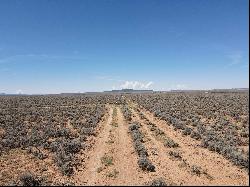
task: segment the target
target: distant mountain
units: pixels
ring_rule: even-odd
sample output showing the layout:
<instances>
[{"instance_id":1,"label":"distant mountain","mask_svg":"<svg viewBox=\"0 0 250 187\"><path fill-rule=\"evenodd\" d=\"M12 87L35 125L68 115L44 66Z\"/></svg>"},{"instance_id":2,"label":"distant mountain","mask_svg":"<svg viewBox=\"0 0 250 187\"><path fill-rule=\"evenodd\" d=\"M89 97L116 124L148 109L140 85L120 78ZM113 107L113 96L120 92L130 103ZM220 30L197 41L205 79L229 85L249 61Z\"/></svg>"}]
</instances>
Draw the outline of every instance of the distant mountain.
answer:
<instances>
[{"instance_id":1,"label":"distant mountain","mask_svg":"<svg viewBox=\"0 0 250 187\"><path fill-rule=\"evenodd\" d=\"M0 96L27 96L29 94L12 94L0 93Z\"/></svg>"},{"instance_id":2,"label":"distant mountain","mask_svg":"<svg viewBox=\"0 0 250 187\"><path fill-rule=\"evenodd\" d=\"M249 88L233 88L229 89L219 89L203 90L170 90L170 92L182 92L180 93L189 92L208 92L212 93L216 92L217 93L222 92L220 93L233 92L248 92L249 90Z\"/></svg>"},{"instance_id":3,"label":"distant mountain","mask_svg":"<svg viewBox=\"0 0 250 187\"><path fill-rule=\"evenodd\" d=\"M155 91L151 90L141 90L127 89L123 89L119 90L114 90L108 91L104 91L104 93L151 93Z\"/></svg>"},{"instance_id":4,"label":"distant mountain","mask_svg":"<svg viewBox=\"0 0 250 187\"><path fill-rule=\"evenodd\" d=\"M210 91L212 92L244 92L249 91L249 88L233 88L231 89L214 89Z\"/></svg>"}]
</instances>

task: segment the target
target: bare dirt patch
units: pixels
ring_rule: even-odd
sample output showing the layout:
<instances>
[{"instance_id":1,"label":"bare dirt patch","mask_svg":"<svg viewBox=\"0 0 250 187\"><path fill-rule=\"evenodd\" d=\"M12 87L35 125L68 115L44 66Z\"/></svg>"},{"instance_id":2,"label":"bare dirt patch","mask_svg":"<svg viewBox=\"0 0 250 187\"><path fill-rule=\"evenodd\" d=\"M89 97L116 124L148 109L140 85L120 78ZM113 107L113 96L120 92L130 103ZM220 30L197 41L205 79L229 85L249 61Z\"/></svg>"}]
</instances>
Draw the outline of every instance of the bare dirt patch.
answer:
<instances>
[{"instance_id":1,"label":"bare dirt patch","mask_svg":"<svg viewBox=\"0 0 250 187\"><path fill-rule=\"evenodd\" d=\"M112 119L113 109L109 107L109 111L108 118L100 124L100 131L96 140L92 140L96 142L95 143L91 149L87 154L82 156L85 163L83 168L75 174L74 178L76 182L76 184L81 185L96 185L102 182L103 178L99 175L98 170L101 166L101 159L104 154L105 154L106 146L105 142L108 140L109 131L111 128L110 123L111 125Z\"/></svg>"},{"instance_id":2,"label":"bare dirt patch","mask_svg":"<svg viewBox=\"0 0 250 187\"><path fill-rule=\"evenodd\" d=\"M16 149L15 150L11 150L7 155L3 154L0 158L0 185L5 185L10 184L8 185L14 184L20 180L20 176L28 172L29 172L37 176L42 177L47 184L52 185L68 183L71 179L61 174L51 158L48 158L44 160L40 160L30 154L28 154L26 150Z\"/></svg>"},{"instance_id":3,"label":"bare dirt patch","mask_svg":"<svg viewBox=\"0 0 250 187\"><path fill-rule=\"evenodd\" d=\"M177 183L187 185L248 185L249 179L247 172L238 168L231 163L220 155L203 148L199 146L200 142L193 139L187 136L183 136L180 132L176 131L164 121L160 120L155 117L149 112L142 110L143 113L150 122L154 123L171 138L175 141L181 146L177 150L182 153L183 161L177 165L183 167L177 171L183 173L182 169L183 170L191 171L191 174L200 173L206 174L204 175L197 175L186 178L187 176L183 175L178 179L178 175L173 176L172 180L177 181ZM168 176L171 176L176 168L172 167L170 172ZM149 138L154 139L153 136ZM162 154L161 158L165 156ZM201 171L197 171L200 169Z\"/></svg>"},{"instance_id":4,"label":"bare dirt patch","mask_svg":"<svg viewBox=\"0 0 250 187\"><path fill-rule=\"evenodd\" d=\"M154 178L155 174L150 174L141 170L138 166L137 160L138 160L137 156L134 149L130 135L128 131L129 124L125 121L122 113L119 107L114 106L110 108L108 120L103 123L103 129L97 137L96 143L93 147L93 149L89 151L88 156L86 160L85 168L77 173L74 178L78 185L144 185L146 181L150 181ZM114 117L114 109L117 116Z\"/></svg>"}]
</instances>

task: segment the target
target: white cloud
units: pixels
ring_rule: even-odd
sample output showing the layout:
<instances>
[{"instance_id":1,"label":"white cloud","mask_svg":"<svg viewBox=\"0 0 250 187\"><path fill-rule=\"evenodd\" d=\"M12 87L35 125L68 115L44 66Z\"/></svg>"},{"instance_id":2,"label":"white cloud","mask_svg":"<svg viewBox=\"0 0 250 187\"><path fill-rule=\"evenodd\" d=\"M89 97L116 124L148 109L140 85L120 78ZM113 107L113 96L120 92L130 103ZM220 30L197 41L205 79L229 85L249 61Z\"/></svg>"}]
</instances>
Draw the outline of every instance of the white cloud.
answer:
<instances>
[{"instance_id":1,"label":"white cloud","mask_svg":"<svg viewBox=\"0 0 250 187\"><path fill-rule=\"evenodd\" d=\"M137 81L126 81L120 85L120 88L123 89L149 89L153 84L153 82L151 81L145 83Z\"/></svg>"},{"instance_id":2,"label":"white cloud","mask_svg":"<svg viewBox=\"0 0 250 187\"><path fill-rule=\"evenodd\" d=\"M23 91L20 89L16 91L16 94L23 94Z\"/></svg>"}]
</instances>

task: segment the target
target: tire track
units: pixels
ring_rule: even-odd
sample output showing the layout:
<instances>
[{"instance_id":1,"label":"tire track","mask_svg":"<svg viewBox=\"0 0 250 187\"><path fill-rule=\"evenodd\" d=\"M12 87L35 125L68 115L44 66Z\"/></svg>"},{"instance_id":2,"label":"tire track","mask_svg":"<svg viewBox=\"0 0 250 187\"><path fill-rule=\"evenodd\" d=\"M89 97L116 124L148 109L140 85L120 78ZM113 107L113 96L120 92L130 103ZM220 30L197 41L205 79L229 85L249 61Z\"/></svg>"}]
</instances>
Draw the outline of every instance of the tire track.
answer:
<instances>
[{"instance_id":1,"label":"tire track","mask_svg":"<svg viewBox=\"0 0 250 187\"><path fill-rule=\"evenodd\" d=\"M115 164L114 162L115 167L119 172L118 176L116 179L111 185L137 185L138 183L138 177L139 173L137 163L137 159L135 154L134 153L134 149L132 145L132 141L128 133L128 125L125 121L122 113L121 112L120 108L117 107L117 120L118 126L115 133L116 134L115 149L114 155L115 159Z\"/></svg>"},{"instance_id":2,"label":"tire track","mask_svg":"<svg viewBox=\"0 0 250 187\"><path fill-rule=\"evenodd\" d=\"M99 183L100 183L101 178L97 172L97 170L100 166L101 165L100 161L105 152L105 141L108 139L109 131L111 128L110 123L111 125L112 119L113 109L109 106L108 118L104 121L103 126L99 135L98 136L95 144L89 152L88 155L88 159L85 166L83 170L75 174L74 178L76 182L77 185L95 185Z\"/></svg>"},{"instance_id":3,"label":"tire track","mask_svg":"<svg viewBox=\"0 0 250 187\"><path fill-rule=\"evenodd\" d=\"M103 128L97 137L96 143L94 144L93 149L89 151L85 166L82 171L79 171L74 177L77 185L130 185L143 185L148 177L147 173L143 173L139 168L137 162L137 157L133 147L132 140L128 132L128 125L125 121L120 109L118 106L109 106L109 116L107 120L103 123Z\"/></svg>"},{"instance_id":4,"label":"tire track","mask_svg":"<svg viewBox=\"0 0 250 187\"><path fill-rule=\"evenodd\" d=\"M247 172L238 168L231 163L220 155L216 153L211 152L208 150L199 146L200 142L191 138L187 136L183 136L180 132L176 131L164 121L157 118L153 116L153 114L143 109L141 111L149 121L157 125L157 127L161 129L167 136L171 138L181 146L178 149L182 154L186 161L191 166L193 165L198 166L206 170L209 175L214 179L212 180L208 180L203 177L201 181L199 178L192 181L192 178L189 178L188 181L181 182L186 185L196 185L194 184L201 185L248 185L249 179ZM138 114L135 115L139 118ZM182 179L185 178L183 175ZM142 121L144 120L138 119Z\"/></svg>"},{"instance_id":5,"label":"tire track","mask_svg":"<svg viewBox=\"0 0 250 187\"><path fill-rule=\"evenodd\" d=\"M154 179L156 179L160 177L164 179L167 183L167 184L176 185L205 185L204 180L208 180L205 177L201 178L197 176L193 175L187 170L179 167L178 165L181 164L177 161L174 161L170 159L168 155L167 148L160 142L154 137L143 120L141 120L137 112L132 109L133 116L133 120L139 122L142 126L142 130L145 135L145 145L148 150L149 154L149 158L153 163L156 167L156 171L154 174Z\"/></svg>"}]
</instances>

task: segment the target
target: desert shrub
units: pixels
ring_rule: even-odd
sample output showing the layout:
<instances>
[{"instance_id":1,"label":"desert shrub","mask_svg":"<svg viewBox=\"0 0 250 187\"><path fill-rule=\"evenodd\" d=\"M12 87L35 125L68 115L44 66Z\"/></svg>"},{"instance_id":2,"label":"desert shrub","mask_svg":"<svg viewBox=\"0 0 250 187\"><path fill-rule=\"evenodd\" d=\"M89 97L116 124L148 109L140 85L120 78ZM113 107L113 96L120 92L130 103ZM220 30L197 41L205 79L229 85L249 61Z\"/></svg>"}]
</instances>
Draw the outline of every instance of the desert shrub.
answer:
<instances>
[{"instance_id":1,"label":"desert shrub","mask_svg":"<svg viewBox=\"0 0 250 187\"><path fill-rule=\"evenodd\" d=\"M134 146L136 151L139 156L148 156L148 155L147 151L142 142L143 142L143 135L140 131L139 128L140 128L139 124L132 124L129 128L133 141Z\"/></svg>"},{"instance_id":2,"label":"desert shrub","mask_svg":"<svg viewBox=\"0 0 250 187\"><path fill-rule=\"evenodd\" d=\"M83 135L89 135L87 136L91 135L95 135L94 128L92 127L82 127L81 132L79 132Z\"/></svg>"},{"instance_id":3,"label":"desert shrub","mask_svg":"<svg viewBox=\"0 0 250 187\"><path fill-rule=\"evenodd\" d=\"M245 139L249 138L249 92L224 93L212 92L207 94L201 93L168 93L164 94L158 93L144 95L134 94L128 97L140 106L152 113L157 117L166 121L168 125L172 125L175 130L183 130L183 135L188 135L197 140L201 140L202 146L212 151L214 151L222 155L234 163L247 166L248 161L246 156L236 149L238 148L236 147L249 145L249 141ZM149 127L152 132L156 131L156 127L149 125ZM187 128L187 124L192 126L192 130L190 135L190 129ZM214 130L214 133L209 132Z\"/></svg>"},{"instance_id":4,"label":"desert shrub","mask_svg":"<svg viewBox=\"0 0 250 187\"><path fill-rule=\"evenodd\" d=\"M146 119L145 115L141 112L139 112L139 115L142 120L145 120Z\"/></svg>"},{"instance_id":5,"label":"desert shrub","mask_svg":"<svg viewBox=\"0 0 250 187\"><path fill-rule=\"evenodd\" d=\"M206 129L204 125L200 123L197 125L197 133L201 135L205 133L206 131Z\"/></svg>"},{"instance_id":6,"label":"desert shrub","mask_svg":"<svg viewBox=\"0 0 250 187\"><path fill-rule=\"evenodd\" d=\"M149 127L151 131L156 131L157 127L156 125L150 122L147 123L147 124Z\"/></svg>"},{"instance_id":7,"label":"desert shrub","mask_svg":"<svg viewBox=\"0 0 250 187\"><path fill-rule=\"evenodd\" d=\"M68 153L73 153L73 154L77 153L81 150L82 146L81 141L80 143L79 139L72 139L74 140L69 140L64 143L64 150Z\"/></svg>"},{"instance_id":8,"label":"desert shrub","mask_svg":"<svg viewBox=\"0 0 250 187\"><path fill-rule=\"evenodd\" d=\"M145 147L140 141L136 141L134 144L135 149L137 153L139 156L140 157L144 157L148 156L148 153Z\"/></svg>"},{"instance_id":9,"label":"desert shrub","mask_svg":"<svg viewBox=\"0 0 250 187\"><path fill-rule=\"evenodd\" d=\"M131 124L129 127L129 129L131 132L135 130L138 130L140 127L138 123L134 123L136 124Z\"/></svg>"},{"instance_id":10,"label":"desert shrub","mask_svg":"<svg viewBox=\"0 0 250 187\"><path fill-rule=\"evenodd\" d=\"M175 142L171 139L170 138L166 138L164 141L164 146L171 148L174 148L179 147L179 144Z\"/></svg>"},{"instance_id":11,"label":"desert shrub","mask_svg":"<svg viewBox=\"0 0 250 187\"><path fill-rule=\"evenodd\" d=\"M53 152L55 152L60 149L63 144L62 141L63 140L57 139L56 140L50 143L51 144L47 143L46 146L48 144L49 149Z\"/></svg>"},{"instance_id":12,"label":"desert shrub","mask_svg":"<svg viewBox=\"0 0 250 187\"><path fill-rule=\"evenodd\" d=\"M59 128L61 129L57 129L55 133L55 137L62 137L69 138L70 136L70 130L66 128Z\"/></svg>"},{"instance_id":13,"label":"desert shrub","mask_svg":"<svg viewBox=\"0 0 250 187\"><path fill-rule=\"evenodd\" d=\"M70 181L65 181L63 182L57 182L53 185L58 186L76 186L74 182Z\"/></svg>"},{"instance_id":14,"label":"desert shrub","mask_svg":"<svg viewBox=\"0 0 250 187\"><path fill-rule=\"evenodd\" d=\"M240 150L236 148L235 144L230 141L228 141L228 139L221 138L217 136L214 136L216 135L211 133L203 137L201 144L201 146L202 146L209 149L211 151L217 152L221 154L225 157L230 160L236 165L240 166L247 169L249 168L248 163L249 165L249 159L248 155L244 155Z\"/></svg>"},{"instance_id":15,"label":"desert shrub","mask_svg":"<svg viewBox=\"0 0 250 187\"><path fill-rule=\"evenodd\" d=\"M180 129L181 130L185 130L185 126L182 122L178 120L179 121L177 121L174 123L173 124L175 130Z\"/></svg>"},{"instance_id":16,"label":"desert shrub","mask_svg":"<svg viewBox=\"0 0 250 187\"><path fill-rule=\"evenodd\" d=\"M240 133L240 136L245 138L249 138L249 128L243 128Z\"/></svg>"},{"instance_id":17,"label":"desert shrub","mask_svg":"<svg viewBox=\"0 0 250 187\"><path fill-rule=\"evenodd\" d=\"M57 149L56 153L54 157L54 160L57 165L60 169L63 174L69 176L71 176L73 174L74 170L73 168L78 164L74 156L75 155L66 151L61 145L58 150Z\"/></svg>"},{"instance_id":18,"label":"desert shrub","mask_svg":"<svg viewBox=\"0 0 250 187\"><path fill-rule=\"evenodd\" d=\"M119 173L119 170L118 172L115 168L114 170L110 172L107 174L106 175L107 177L112 178L117 178L117 177Z\"/></svg>"},{"instance_id":19,"label":"desert shrub","mask_svg":"<svg viewBox=\"0 0 250 187\"><path fill-rule=\"evenodd\" d=\"M202 174L202 168L198 166L194 165L192 166L191 167L191 172L199 176Z\"/></svg>"},{"instance_id":20,"label":"desert shrub","mask_svg":"<svg viewBox=\"0 0 250 187\"><path fill-rule=\"evenodd\" d=\"M175 151L170 151L169 153L170 157L180 160L182 159L182 157L180 153Z\"/></svg>"},{"instance_id":21,"label":"desert shrub","mask_svg":"<svg viewBox=\"0 0 250 187\"><path fill-rule=\"evenodd\" d=\"M155 166L147 159L148 153L142 142L143 140L143 136L140 130L139 131L140 125L137 123L134 124L132 124L129 126L129 130L133 140L134 147L139 157L138 162L139 167L143 170L145 171L149 171L151 172L155 171Z\"/></svg>"},{"instance_id":22,"label":"desert shrub","mask_svg":"<svg viewBox=\"0 0 250 187\"><path fill-rule=\"evenodd\" d=\"M81 135L80 138L80 142L84 142L87 141L87 136L85 135Z\"/></svg>"},{"instance_id":23,"label":"desert shrub","mask_svg":"<svg viewBox=\"0 0 250 187\"><path fill-rule=\"evenodd\" d=\"M187 127L185 127L185 128L182 132L183 135L191 135L192 131L192 129Z\"/></svg>"},{"instance_id":24,"label":"desert shrub","mask_svg":"<svg viewBox=\"0 0 250 187\"><path fill-rule=\"evenodd\" d=\"M155 128L155 132L154 132L156 136L161 136L166 134L161 130L159 128ZM156 126L155 125L155 127L156 127Z\"/></svg>"},{"instance_id":25,"label":"desert shrub","mask_svg":"<svg viewBox=\"0 0 250 187\"><path fill-rule=\"evenodd\" d=\"M191 136L191 138L193 138L197 140L200 140L201 139L201 135L198 133L194 131L192 131Z\"/></svg>"},{"instance_id":26,"label":"desert shrub","mask_svg":"<svg viewBox=\"0 0 250 187\"><path fill-rule=\"evenodd\" d=\"M104 155L101 159L102 165L103 163L106 167L107 166L113 165L113 157L112 156Z\"/></svg>"},{"instance_id":27,"label":"desert shrub","mask_svg":"<svg viewBox=\"0 0 250 187\"><path fill-rule=\"evenodd\" d=\"M20 176L20 180L22 183L22 185L27 186L39 186L41 185L41 181L35 176L29 172L27 172L25 173Z\"/></svg>"},{"instance_id":28,"label":"desert shrub","mask_svg":"<svg viewBox=\"0 0 250 187\"><path fill-rule=\"evenodd\" d=\"M39 150L41 149L39 149L35 147L36 148L32 147L28 147L27 150L27 152L33 155L41 160L45 159L49 156L47 155L41 151Z\"/></svg>"},{"instance_id":29,"label":"desert shrub","mask_svg":"<svg viewBox=\"0 0 250 187\"><path fill-rule=\"evenodd\" d=\"M69 176L73 175L74 171L73 166L71 162L67 162L65 163L62 165L61 165L60 169L63 174L67 176Z\"/></svg>"},{"instance_id":30,"label":"desert shrub","mask_svg":"<svg viewBox=\"0 0 250 187\"><path fill-rule=\"evenodd\" d=\"M138 164L141 169L147 171L154 172L155 170L155 166L146 158L148 157L139 157Z\"/></svg>"},{"instance_id":31,"label":"desert shrub","mask_svg":"<svg viewBox=\"0 0 250 187\"><path fill-rule=\"evenodd\" d=\"M147 185L151 186L168 186L164 179L162 178L157 178L159 179L155 179Z\"/></svg>"}]
</instances>

